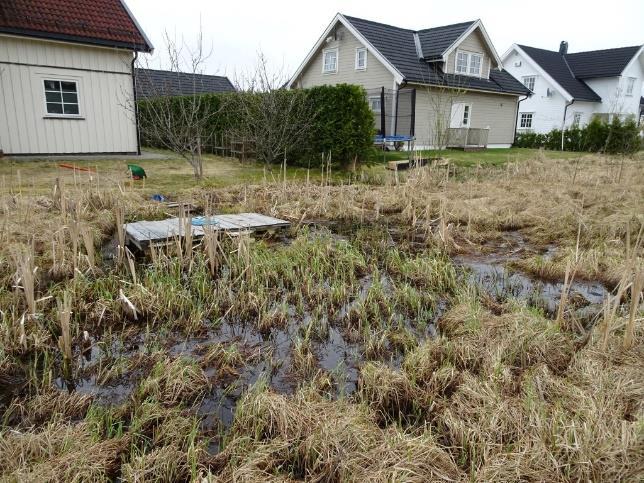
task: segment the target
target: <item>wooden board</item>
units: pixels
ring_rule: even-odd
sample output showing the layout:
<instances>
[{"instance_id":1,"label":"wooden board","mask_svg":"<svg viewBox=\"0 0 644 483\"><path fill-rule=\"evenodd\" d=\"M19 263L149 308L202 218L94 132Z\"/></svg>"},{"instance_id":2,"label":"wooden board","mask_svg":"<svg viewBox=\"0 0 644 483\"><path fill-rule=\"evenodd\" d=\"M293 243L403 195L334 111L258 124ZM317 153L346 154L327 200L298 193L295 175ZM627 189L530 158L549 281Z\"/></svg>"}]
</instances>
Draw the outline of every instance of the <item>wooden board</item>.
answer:
<instances>
[{"instance_id":1,"label":"wooden board","mask_svg":"<svg viewBox=\"0 0 644 483\"><path fill-rule=\"evenodd\" d=\"M160 244L167 243L178 237L184 237L184 226L180 226L180 218L170 218L165 220L151 221L142 221L125 224L126 242L133 244L140 249L144 249L151 244ZM211 218L217 223L211 226L214 230L223 232L258 231L288 227L291 224L287 221L256 213L243 213L237 214L216 215ZM191 225L192 235L196 240L204 236L204 227Z\"/></svg>"}]
</instances>

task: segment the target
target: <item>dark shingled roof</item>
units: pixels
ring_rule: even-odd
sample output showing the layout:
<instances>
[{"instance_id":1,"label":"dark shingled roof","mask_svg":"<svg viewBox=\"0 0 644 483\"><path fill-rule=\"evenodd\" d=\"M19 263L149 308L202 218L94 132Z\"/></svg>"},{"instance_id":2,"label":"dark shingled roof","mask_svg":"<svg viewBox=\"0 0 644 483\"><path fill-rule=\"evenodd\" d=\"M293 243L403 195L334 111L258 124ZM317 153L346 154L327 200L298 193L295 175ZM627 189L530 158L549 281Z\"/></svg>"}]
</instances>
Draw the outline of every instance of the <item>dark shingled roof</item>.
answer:
<instances>
[{"instance_id":1,"label":"dark shingled roof","mask_svg":"<svg viewBox=\"0 0 644 483\"><path fill-rule=\"evenodd\" d=\"M601 98L582 80L575 78L570 67L567 62L565 57L558 52L521 45L518 46L538 64L576 100L600 102Z\"/></svg>"},{"instance_id":2,"label":"dark shingled roof","mask_svg":"<svg viewBox=\"0 0 644 483\"><path fill-rule=\"evenodd\" d=\"M421 30L417 32L421 45L423 56L425 60L436 60L441 58L444 51L448 49L475 21L470 21L461 23Z\"/></svg>"},{"instance_id":3,"label":"dark shingled roof","mask_svg":"<svg viewBox=\"0 0 644 483\"><path fill-rule=\"evenodd\" d=\"M564 55L575 76L580 79L588 78L607 77L619 76L640 49L642 46L629 46L631 47L616 48L575 53Z\"/></svg>"},{"instance_id":4,"label":"dark shingled roof","mask_svg":"<svg viewBox=\"0 0 644 483\"><path fill-rule=\"evenodd\" d=\"M0 32L43 38L124 48L140 51L150 52L152 47L121 0L0 0Z\"/></svg>"},{"instance_id":5,"label":"dark shingled roof","mask_svg":"<svg viewBox=\"0 0 644 483\"><path fill-rule=\"evenodd\" d=\"M169 71L146 69L136 69L136 93L138 98L142 98L164 96L174 96L211 93L234 92L235 88L227 77L222 76L182 73Z\"/></svg>"},{"instance_id":6,"label":"dark shingled roof","mask_svg":"<svg viewBox=\"0 0 644 483\"><path fill-rule=\"evenodd\" d=\"M523 50L569 93L575 100L592 101L601 101L600 97L585 83L584 79L604 77L615 77L620 75L624 69L642 47L636 46L563 54L553 51L520 45L518 46Z\"/></svg>"},{"instance_id":7,"label":"dark shingled roof","mask_svg":"<svg viewBox=\"0 0 644 483\"><path fill-rule=\"evenodd\" d=\"M444 86L513 94L524 95L530 92L524 85L507 72L497 69L491 69L489 79L450 74L445 74L437 64L428 62L419 58L417 52L413 33L418 33L421 44L423 55L434 55L440 48L440 55L474 22L468 22L416 32L412 30L397 27L345 15L344 18L352 24L402 75L406 82ZM434 47L430 44L432 39L437 39L442 47Z\"/></svg>"}]
</instances>

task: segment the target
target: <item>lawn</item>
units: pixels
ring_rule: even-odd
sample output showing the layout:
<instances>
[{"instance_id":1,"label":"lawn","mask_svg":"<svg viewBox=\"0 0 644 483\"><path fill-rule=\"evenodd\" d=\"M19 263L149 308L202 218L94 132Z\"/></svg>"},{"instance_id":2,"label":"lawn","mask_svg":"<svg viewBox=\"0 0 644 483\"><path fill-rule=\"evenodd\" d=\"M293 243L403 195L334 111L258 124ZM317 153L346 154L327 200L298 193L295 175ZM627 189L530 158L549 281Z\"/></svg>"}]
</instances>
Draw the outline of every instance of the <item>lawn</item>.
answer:
<instances>
[{"instance_id":1,"label":"lawn","mask_svg":"<svg viewBox=\"0 0 644 483\"><path fill-rule=\"evenodd\" d=\"M186 188L199 187L219 188L237 184L251 184L283 180L284 174L280 166L268 166L252 161L242 163L235 159L206 155L204 161L204 179L196 181L192 173L192 169L186 161L167 152L161 152L171 158L134 161L106 159L74 159L70 161L58 160L36 160L0 159L0 192L22 192L45 193L50 191L56 179L60 178L68 185L79 185L90 182L105 186L114 185L129 186L148 194L159 193L166 195L173 195ZM468 152L457 150L445 150L440 154L458 167L501 166L509 162L520 162L540 156L549 159L572 159L580 157L585 153L559 152L517 148ZM375 154L371 161L375 164L362 170L372 178L385 180L391 177L391 172L386 171L384 161L407 159L407 152L384 152ZM319 182L321 178L321 170L302 167L287 166L286 180ZM127 166L130 162L145 168L148 178L144 181L130 182L127 175ZM337 183L348 182L352 177L351 173L337 170L331 171L331 180ZM92 169L96 173L60 168L61 163L73 164L79 167ZM425 151L422 156L435 157L437 152Z\"/></svg>"}]
</instances>

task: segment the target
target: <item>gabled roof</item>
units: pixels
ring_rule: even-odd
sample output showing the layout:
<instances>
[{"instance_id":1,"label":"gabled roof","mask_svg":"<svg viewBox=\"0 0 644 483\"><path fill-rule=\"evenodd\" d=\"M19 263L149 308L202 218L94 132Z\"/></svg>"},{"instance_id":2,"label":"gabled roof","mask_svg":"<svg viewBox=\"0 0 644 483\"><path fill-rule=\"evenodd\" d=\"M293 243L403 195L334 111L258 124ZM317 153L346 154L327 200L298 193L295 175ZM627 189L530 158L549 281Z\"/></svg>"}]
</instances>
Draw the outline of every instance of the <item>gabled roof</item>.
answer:
<instances>
[{"instance_id":1,"label":"gabled roof","mask_svg":"<svg viewBox=\"0 0 644 483\"><path fill-rule=\"evenodd\" d=\"M438 60L442 58L444 52L466 32L476 21L469 21L450 25L421 30L417 32L421 44L423 57L426 60Z\"/></svg>"},{"instance_id":2,"label":"gabled roof","mask_svg":"<svg viewBox=\"0 0 644 483\"><path fill-rule=\"evenodd\" d=\"M600 102L601 98L582 80L576 78L573 73L566 59L566 57L558 52L521 45L517 46L545 71L574 99L583 101Z\"/></svg>"},{"instance_id":3,"label":"gabled roof","mask_svg":"<svg viewBox=\"0 0 644 483\"><path fill-rule=\"evenodd\" d=\"M163 96L177 96L210 93L215 93L232 92L236 90L228 78L223 76L183 73L169 71L149 69L137 69L135 70L136 80L136 92L137 98L143 98Z\"/></svg>"},{"instance_id":4,"label":"gabled roof","mask_svg":"<svg viewBox=\"0 0 644 483\"><path fill-rule=\"evenodd\" d=\"M640 46L625 47L565 54L565 57L575 76L580 79L603 77L612 77L619 76L641 48Z\"/></svg>"},{"instance_id":5,"label":"gabled roof","mask_svg":"<svg viewBox=\"0 0 644 483\"><path fill-rule=\"evenodd\" d=\"M336 22L341 22L390 70L398 82L425 84L509 94L527 95L531 91L508 73L499 69L490 69L490 79L444 73L440 65L429 61L444 57L460 38L473 28L480 25L480 21L473 21L441 27L416 31L349 16L338 14L291 79L288 85L292 85L326 37Z\"/></svg>"},{"instance_id":6,"label":"gabled roof","mask_svg":"<svg viewBox=\"0 0 644 483\"><path fill-rule=\"evenodd\" d=\"M151 52L153 47L129 10L122 0L0 0L0 33L6 33L34 37L122 48L146 52Z\"/></svg>"}]
</instances>

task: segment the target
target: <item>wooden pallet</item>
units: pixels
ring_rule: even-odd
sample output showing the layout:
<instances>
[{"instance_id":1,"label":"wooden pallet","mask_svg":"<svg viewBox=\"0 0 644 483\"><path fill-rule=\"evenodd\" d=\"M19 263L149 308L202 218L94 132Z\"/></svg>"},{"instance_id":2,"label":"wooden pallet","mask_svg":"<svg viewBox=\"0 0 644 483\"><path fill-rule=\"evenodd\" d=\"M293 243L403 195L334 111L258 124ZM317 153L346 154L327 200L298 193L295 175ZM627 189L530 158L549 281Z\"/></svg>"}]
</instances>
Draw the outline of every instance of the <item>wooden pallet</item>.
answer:
<instances>
[{"instance_id":1,"label":"wooden pallet","mask_svg":"<svg viewBox=\"0 0 644 483\"><path fill-rule=\"evenodd\" d=\"M153 221L142 221L125 224L126 243L133 245L143 251L151 245L163 245L169 243L177 237L184 237L184 227L180 218L170 218L165 220ZM232 233L266 231L288 227L291 224L287 221L255 213L214 215L210 219L217 223L212 225L213 230ZM204 236L204 227L191 225L192 237L198 239Z\"/></svg>"}]
</instances>

